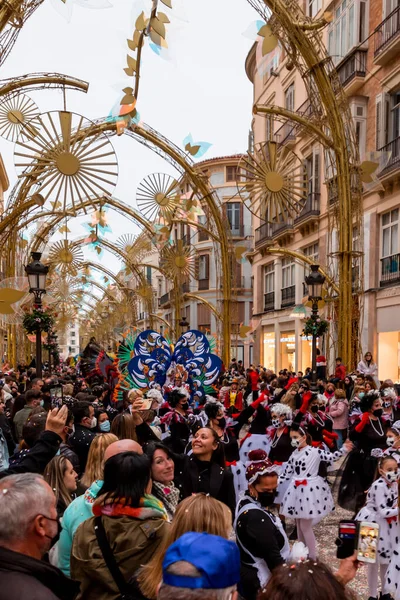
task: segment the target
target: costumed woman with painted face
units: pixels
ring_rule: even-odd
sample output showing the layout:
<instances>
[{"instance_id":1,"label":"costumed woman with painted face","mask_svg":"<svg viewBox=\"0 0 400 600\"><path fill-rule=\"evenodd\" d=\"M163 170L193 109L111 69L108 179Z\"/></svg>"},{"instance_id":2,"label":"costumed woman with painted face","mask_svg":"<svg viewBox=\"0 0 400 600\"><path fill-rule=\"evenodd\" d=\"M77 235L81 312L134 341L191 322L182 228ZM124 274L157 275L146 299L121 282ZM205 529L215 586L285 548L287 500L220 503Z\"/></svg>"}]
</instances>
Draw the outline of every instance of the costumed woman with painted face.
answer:
<instances>
[{"instance_id":1,"label":"costumed woman with painted face","mask_svg":"<svg viewBox=\"0 0 400 600\"><path fill-rule=\"evenodd\" d=\"M272 571L289 557L289 543L279 518L268 510L275 502L278 484L278 466L271 463L264 450L254 450L249 453L249 461L246 471L246 476L248 483L248 490L237 506L234 526L241 557L241 595L248 600L255 600L259 591L266 585Z\"/></svg>"},{"instance_id":2,"label":"costumed woman with painted face","mask_svg":"<svg viewBox=\"0 0 400 600\"><path fill-rule=\"evenodd\" d=\"M387 435L386 439L387 449L383 452L383 456L389 456L395 459L400 466L400 420L394 423L387 431Z\"/></svg>"},{"instance_id":3,"label":"costumed woman with painted face","mask_svg":"<svg viewBox=\"0 0 400 600\"><path fill-rule=\"evenodd\" d=\"M292 413L289 406L281 403L277 403L271 406L271 416L272 426L267 430L271 440L271 445L269 453L269 458L273 464L280 466L283 471L294 449L291 443L290 430L290 426L292 423ZM284 482L282 481L278 487L278 491L276 500L276 504L280 504L286 491L289 481Z\"/></svg>"},{"instance_id":4,"label":"costumed woman with painted face","mask_svg":"<svg viewBox=\"0 0 400 600\"><path fill-rule=\"evenodd\" d=\"M400 532L398 515L399 511L398 504L398 483L399 475L398 464L394 458L387 456L380 459L378 465L378 477L368 491L366 503L356 517L357 521L373 522L379 524L379 537L377 541L377 562L367 565L367 572L370 600L378 598L378 574L380 570L382 591L379 600L390 600L390 591L397 591L397 587L400 582L400 576L395 564L399 566L400 561L395 558L386 582L386 574L390 559L397 550Z\"/></svg>"},{"instance_id":5,"label":"costumed woman with painted face","mask_svg":"<svg viewBox=\"0 0 400 600\"><path fill-rule=\"evenodd\" d=\"M380 389L380 394L382 398L383 415L383 419L388 421L391 424L400 419L400 411L398 408L398 398L395 389L387 384L383 384Z\"/></svg>"},{"instance_id":6,"label":"costumed woman with painted face","mask_svg":"<svg viewBox=\"0 0 400 600\"><path fill-rule=\"evenodd\" d=\"M320 410L320 405L318 395L308 391L303 394L302 403L298 412L294 418L293 422L298 424L305 422L307 426L307 430L311 438L313 446L323 448L324 444L331 450L336 450L336 442L338 435L333 432L333 422L331 417L326 413Z\"/></svg>"},{"instance_id":7,"label":"costumed woman with painted face","mask_svg":"<svg viewBox=\"0 0 400 600\"><path fill-rule=\"evenodd\" d=\"M287 490L283 498L280 511L284 516L295 519L298 533L298 539L308 547L310 559L315 559L317 554L315 537L312 527L322 519L334 509L334 503L328 483L319 474L319 469L322 461L330 465L336 460L352 449L353 445L349 440L345 442L342 449L333 453L310 445L311 438L305 425L300 426L293 423L290 434L294 450L288 461L285 469L280 477L280 482L290 481Z\"/></svg>"},{"instance_id":8,"label":"costumed woman with painted face","mask_svg":"<svg viewBox=\"0 0 400 600\"><path fill-rule=\"evenodd\" d=\"M341 507L356 513L365 504L366 493L373 481L377 465L377 458L371 454L371 450L378 449L384 450L387 446L386 439L388 424L382 418L383 410L380 395L377 390L372 390L363 396L360 402L361 417L353 425L350 430L349 437L356 445L355 450L350 453L343 469L343 473L339 488L338 503Z\"/></svg>"},{"instance_id":9,"label":"costumed woman with painted face","mask_svg":"<svg viewBox=\"0 0 400 600\"><path fill-rule=\"evenodd\" d=\"M174 452L179 453L183 453L189 441L190 433L190 429L188 423L188 416L189 404L188 400L189 394L184 388L174 388L168 395L168 403L171 410L164 414L161 420L161 424L167 428L170 435L162 439L163 443L170 448Z\"/></svg>"}]
</instances>

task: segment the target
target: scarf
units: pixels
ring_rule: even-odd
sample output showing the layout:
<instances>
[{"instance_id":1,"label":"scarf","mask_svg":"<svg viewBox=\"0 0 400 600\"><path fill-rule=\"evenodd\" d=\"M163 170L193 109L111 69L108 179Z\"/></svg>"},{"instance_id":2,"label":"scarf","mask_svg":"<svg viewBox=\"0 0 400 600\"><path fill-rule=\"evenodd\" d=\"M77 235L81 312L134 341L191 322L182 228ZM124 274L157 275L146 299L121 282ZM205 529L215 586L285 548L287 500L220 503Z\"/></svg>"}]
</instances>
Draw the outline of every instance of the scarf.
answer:
<instances>
[{"instance_id":1,"label":"scarf","mask_svg":"<svg viewBox=\"0 0 400 600\"><path fill-rule=\"evenodd\" d=\"M153 518L161 518L168 521L168 516L163 503L153 496L154 495L146 494L141 498L139 507L137 508L121 503L95 504L92 510L94 516L99 516L103 515L112 517L127 516L142 520Z\"/></svg>"},{"instance_id":2,"label":"scarf","mask_svg":"<svg viewBox=\"0 0 400 600\"><path fill-rule=\"evenodd\" d=\"M156 497L160 499L164 505L170 518L172 518L175 512L176 507L179 502L180 493L178 488L176 488L173 482L167 486L157 481L153 481L153 487Z\"/></svg>"}]
</instances>

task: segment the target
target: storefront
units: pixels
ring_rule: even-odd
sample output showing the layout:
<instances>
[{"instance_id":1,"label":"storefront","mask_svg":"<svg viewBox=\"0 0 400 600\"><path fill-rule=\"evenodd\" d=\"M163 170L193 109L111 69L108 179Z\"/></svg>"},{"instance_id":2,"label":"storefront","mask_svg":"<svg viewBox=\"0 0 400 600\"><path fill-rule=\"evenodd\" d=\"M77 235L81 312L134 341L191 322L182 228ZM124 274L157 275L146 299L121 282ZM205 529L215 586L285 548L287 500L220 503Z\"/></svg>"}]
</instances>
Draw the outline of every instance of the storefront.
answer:
<instances>
[{"instance_id":1,"label":"storefront","mask_svg":"<svg viewBox=\"0 0 400 600\"><path fill-rule=\"evenodd\" d=\"M276 367L275 360L276 339L274 331L263 331L263 341L262 356L262 363L264 367L274 372Z\"/></svg>"},{"instance_id":2,"label":"storefront","mask_svg":"<svg viewBox=\"0 0 400 600\"><path fill-rule=\"evenodd\" d=\"M296 367L296 342L295 331L286 331L281 333L280 340L280 370L287 369L290 371L295 371Z\"/></svg>"},{"instance_id":3,"label":"storefront","mask_svg":"<svg viewBox=\"0 0 400 600\"><path fill-rule=\"evenodd\" d=\"M383 381L389 378L395 382L400 382L400 331L394 331L392 332L382 332L378 334L378 359L379 379Z\"/></svg>"}]
</instances>

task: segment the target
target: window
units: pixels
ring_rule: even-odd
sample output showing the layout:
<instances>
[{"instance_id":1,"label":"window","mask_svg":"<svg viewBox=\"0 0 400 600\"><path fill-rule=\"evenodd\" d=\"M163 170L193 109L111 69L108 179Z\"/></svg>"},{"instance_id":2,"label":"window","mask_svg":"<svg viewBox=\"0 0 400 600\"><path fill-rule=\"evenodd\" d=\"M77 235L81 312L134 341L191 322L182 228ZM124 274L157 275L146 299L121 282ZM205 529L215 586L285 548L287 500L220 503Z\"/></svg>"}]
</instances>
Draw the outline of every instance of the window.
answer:
<instances>
[{"instance_id":1,"label":"window","mask_svg":"<svg viewBox=\"0 0 400 600\"><path fill-rule=\"evenodd\" d=\"M287 89L285 92L285 108L290 111L294 112L295 108L295 92L294 83L292 83Z\"/></svg>"},{"instance_id":2,"label":"window","mask_svg":"<svg viewBox=\"0 0 400 600\"><path fill-rule=\"evenodd\" d=\"M381 219L382 231L382 258L388 257L398 253L398 235L399 209L395 209L391 211L382 215Z\"/></svg>"},{"instance_id":3,"label":"window","mask_svg":"<svg viewBox=\"0 0 400 600\"><path fill-rule=\"evenodd\" d=\"M226 213L232 235L241 236L241 219L242 203L238 202L229 202L225 204L226 208Z\"/></svg>"},{"instance_id":4,"label":"window","mask_svg":"<svg viewBox=\"0 0 400 600\"><path fill-rule=\"evenodd\" d=\"M146 269L146 279L148 283L151 283L152 279L152 268L149 266L147 266Z\"/></svg>"},{"instance_id":5,"label":"window","mask_svg":"<svg viewBox=\"0 0 400 600\"><path fill-rule=\"evenodd\" d=\"M209 266L210 258L208 254L201 254L198 258L198 280L201 281L207 280L207 282L210 277L209 272Z\"/></svg>"},{"instance_id":6,"label":"window","mask_svg":"<svg viewBox=\"0 0 400 600\"><path fill-rule=\"evenodd\" d=\"M361 160L364 156L366 147L366 126L367 108L366 103L367 99L365 99L365 103L361 101L353 102L350 103L350 108L355 128L356 140Z\"/></svg>"},{"instance_id":7,"label":"window","mask_svg":"<svg viewBox=\"0 0 400 600\"><path fill-rule=\"evenodd\" d=\"M292 258L287 257L282 260L282 288L288 288L295 285L295 264Z\"/></svg>"},{"instance_id":8,"label":"window","mask_svg":"<svg viewBox=\"0 0 400 600\"><path fill-rule=\"evenodd\" d=\"M264 294L273 293L274 293L275 275L275 266L273 262L264 267Z\"/></svg>"},{"instance_id":9,"label":"window","mask_svg":"<svg viewBox=\"0 0 400 600\"><path fill-rule=\"evenodd\" d=\"M263 76L264 85L268 81L270 77L278 72L281 51L279 43L278 46L271 52L266 55L260 62L258 69L258 73Z\"/></svg>"},{"instance_id":10,"label":"window","mask_svg":"<svg viewBox=\"0 0 400 600\"><path fill-rule=\"evenodd\" d=\"M308 16L312 18L318 13L321 8L322 3L321 0L308 0Z\"/></svg>"},{"instance_id":11,"label":"window","mask_svg":"<svg viewBox=\"0 0 400 600\"><path fill-rule=\"evenodd\" d=\"M307 195L309 196L313 194L320 194L320 164L318 148L316 148L310 156L306 158L305 165L305 169L307 176L307 186L308 184Z\"/></svg>"},{"instance_id":12,"label":"window","mask_svg":"<svg viewBox=\"0 0 400 600\"><path fill-rule=\"evenodd\" d=\"M201 303L197 303L197 325L199 330L205 333L210 332L211 324L211 312L209 307Z\"/></svg>"},{"instance_id":13,"label":"window","mask_svg":"<svg viewBox=\"0 0 400 600\"><path fill-rule=\"evenodd\" d=\"M335 64L341 61L349 52L353 47L363 42L367 35L366 29L367 23L367 5L366 0L343 0L334 12L334 19L329 28L328 33L328 50Z\"/></svg>"},{"instance_id":14,"label":"window","mask_svg":"<svg viewBox=\"0 0 400 600\"><path fill-rule=\"evenodd\" d=\"M238 336L240 328L240 324L243 324L245 320L245 302L240 301L238 302L232 302L231 309L231 328L232 326L231 333Z\"/></svg>"},{"instance_id":15,"label":"window","mask_svg":"<svg viewBox=\"0 0 400 600\"><path fill-rule=\"evenodd\" d=\"M226 182L232 182L237 180L238 176L238 166L229 166L227 167L226 168Z\"/></svg>"},{"instance_id":16,"label":"window","mask_svg":"<svg viewBox=\"0 0 400 600\"><path fill-rule=\"evenodd\" d=\"M208 233L201 229L198 229L198 240L199 242L208 240L209 238ZM205 215L199 215L198 218L198 223L207 227L207 216Z\"/></svg>"}]
</instances>

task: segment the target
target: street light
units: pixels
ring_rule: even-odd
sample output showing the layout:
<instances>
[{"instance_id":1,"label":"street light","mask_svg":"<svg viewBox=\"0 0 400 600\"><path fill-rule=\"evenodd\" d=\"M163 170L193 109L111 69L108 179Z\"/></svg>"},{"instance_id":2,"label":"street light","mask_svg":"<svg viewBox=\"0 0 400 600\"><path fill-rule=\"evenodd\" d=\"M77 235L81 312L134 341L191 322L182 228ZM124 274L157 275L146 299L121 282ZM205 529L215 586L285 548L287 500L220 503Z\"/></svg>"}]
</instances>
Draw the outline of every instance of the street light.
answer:
<instances>
[{"instance_id":1,"label":"street light","mask_svg":"<svg viewBox=\"0 0 400 600\"><path fill-rule=\"evenodd\" d=\"M322 298L322 288L325 281L325 278L323 274L319 272L319 265L311 265L311 271L309 275L305 277L305 282L308 288L309 297L308 298L312 305L311 318L315 323L318 317L318 303ZM312 337L312 374L311 389L315 392L317 391L316 380L316 361L317 339L315 328Z\"/></svg>"},{"instance_id":2,"label":"street light","mask_svg":"<svg viewBox=\"0 0 400 600\"><path fill-rule=\"evenodd\" d=\"M51 366L52 346L55 346L57 342L58 337L54 332L50 333L49 331L48 335L49 355L49 375L51 375ZM55 367L54 354L53 356L53 364Z\"/></svg>"},{"instance_id":3,"label":"street light","mask_svg":"<svg viewBox=\"0 0 400 600\"><path fill-rule=\"evenodd\" d=\"M42 305L42 297L46 292L46 279L49 269L49 267L41 263L41 252L31 252L32 262L25 266L25 271L27 275L29 283L29 292L34 295L34 307L39 309ZM36 330L36 376L40 378L42 375L42 355L41 332L41 328L39 323Z\"/></svg>"}]
</instances>

